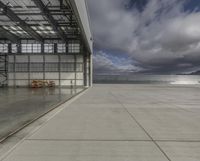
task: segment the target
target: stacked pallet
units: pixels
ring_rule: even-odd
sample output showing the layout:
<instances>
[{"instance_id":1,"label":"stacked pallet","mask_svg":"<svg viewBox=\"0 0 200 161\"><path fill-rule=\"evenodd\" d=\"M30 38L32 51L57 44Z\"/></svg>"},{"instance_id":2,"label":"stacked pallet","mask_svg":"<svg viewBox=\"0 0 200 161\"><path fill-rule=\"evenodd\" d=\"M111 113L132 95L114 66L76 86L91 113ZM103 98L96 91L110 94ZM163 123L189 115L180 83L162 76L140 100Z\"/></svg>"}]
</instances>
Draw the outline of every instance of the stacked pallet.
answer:
<instances>
[{"instance_id":1,"label":"stacked pallet","mask_svg":"<svg viewBox=\"0 0 200 161\"><path fill-rule=\"evenodd\" d=\"M55 87L55 82L54 81L40 80L33 80L31 84L32 89L33 88L37 88L50 87Z\"/></svg>"}]
</instances>

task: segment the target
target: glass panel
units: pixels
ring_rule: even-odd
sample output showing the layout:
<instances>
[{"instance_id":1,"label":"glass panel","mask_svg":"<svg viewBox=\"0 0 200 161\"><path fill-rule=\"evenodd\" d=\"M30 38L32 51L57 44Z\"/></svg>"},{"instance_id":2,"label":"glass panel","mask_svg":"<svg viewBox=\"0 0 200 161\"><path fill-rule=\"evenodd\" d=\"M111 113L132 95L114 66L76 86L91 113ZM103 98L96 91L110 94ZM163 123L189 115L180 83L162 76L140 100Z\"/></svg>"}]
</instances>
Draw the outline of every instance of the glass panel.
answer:
<instances>
[{"instance_id":1,"label":"glass panel","mask_svg":"<svg viewBox=\"0 0 200 161\"><path fill-rule=\"evenodd\" d=\"M12 44L12 53L17 53L17 44Z\"/></svg>"},{"instance_id":2,"label":"glass panel","mask_svg":"<svg viewBox=\"0 0 200 161\"><path fill-rule=\"evenodd\" d=\"M28 63L16 63L16 72L28 72Z\"/></svg>"},{"instance_id":3,"label":"glass panel","mask_svg":"<svg viewBox=\"0 0 200 161\"><path fill-rule=\"evenodd\" d=\"M68 52L71 53L80 53L80 44L78 43L69 43L68 48Z\"/></svg>"},{"instance_id":4,"label":"glass panel","mask_svg":"<svg viewBox=\"0 0 200 161\"><path fill-rule=\"evenodd\" d=\"M8 44L0 44L0 52L3 53L8 53Z\"/></svg>"},{"instance_id":5,"label":"glass panel","mask_svg":"<svg viewBox=\"0 0 200 161\"><path fill-rule=\"evenodd\" d=\"M58 49L58 53L66 53L66 44L57 44Z\"/></svg>"},{"instance_id":6,"label":"glass panel","mask_svg":"<svg viewBox=\"0 0 200 161\"><path fill-rule=\"evenodd\" d=\"M53 53L54 51L54 44L44 44L44 52L47 53Z\"/></svg>"},{"instance_id":7,"label":"glass panel","mask_svg":"<svg viewBox=\"0 0 200 161\"><path fill-rule=\"evenodd\" d=\"M45 71L48 72L58 72L58 63L46 63L45 66Z\"/></svg>"},{"instance_id":8,"label":"glass panel","mask_svg":"<svg viewBox=\"0 0 200 161\"><path fill-rule=\"evenodd\" d=\"M31 63L30 67L30 71L33 72L43 72L43 63Z\"/></svg>"},{"instance_id":9,"label":"glass panel","mask_svg":"<svg viewBox=\"0 0 200 161\"><path fill-rule=\"evenodd\" d=\"M41 44L33 44L33 53L41 53Z\"/></svg>"},{"instance_id":10,"label":"glass panel","mask_svg":"<svg viewBox=\"0 0 200 161\"><path fill-rule=\"evenodd\" d=\"M61 71L64 72L74 72L74 63L62 63L61 66Z\"/></svg>"}]
</instances>

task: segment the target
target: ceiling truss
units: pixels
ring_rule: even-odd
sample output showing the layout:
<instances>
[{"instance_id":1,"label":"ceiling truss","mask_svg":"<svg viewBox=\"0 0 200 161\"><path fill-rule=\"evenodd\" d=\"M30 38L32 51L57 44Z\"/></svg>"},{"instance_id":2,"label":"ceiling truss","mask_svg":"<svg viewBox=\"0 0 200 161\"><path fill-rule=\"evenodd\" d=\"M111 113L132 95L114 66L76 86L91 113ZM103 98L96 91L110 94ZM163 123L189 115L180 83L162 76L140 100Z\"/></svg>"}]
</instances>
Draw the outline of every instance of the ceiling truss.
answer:
<instances>
[{"instance_id":1,"label":"ceiling truss","mask_svg":"<svg viewBox=\"0 0 200 161\"><path fill-rule=\"evenodd\" d=\"M20 27L32 37L37 40L40 41L42 41L42 37L38 34L23 20L16 15L7 5L0 1L0 8L2 9L2 13L6 15L8 17Z\"/></svg>"},{"instance_id":2,"label":"ceiling truss","mask_svg":"<svg viewBox=\"0 0 200 161\"><path fill-rule=\"evenodd\" d=\"M46 39L59 39L66 43L70 39L76 39L80 38L80 30L74 14L70 6L71 5L65 4L64 8L63 5L62 0L26 0L29 5L21 6L21 3L16 3L19 1L13 0L6 0L11 2L6 4L4 0L0 0L0 34L1 32L0 38L1 40L5 38L12 42L16 42L20 40L27 39L33 39L42 42Z\"/></svg>"}]
</instances>

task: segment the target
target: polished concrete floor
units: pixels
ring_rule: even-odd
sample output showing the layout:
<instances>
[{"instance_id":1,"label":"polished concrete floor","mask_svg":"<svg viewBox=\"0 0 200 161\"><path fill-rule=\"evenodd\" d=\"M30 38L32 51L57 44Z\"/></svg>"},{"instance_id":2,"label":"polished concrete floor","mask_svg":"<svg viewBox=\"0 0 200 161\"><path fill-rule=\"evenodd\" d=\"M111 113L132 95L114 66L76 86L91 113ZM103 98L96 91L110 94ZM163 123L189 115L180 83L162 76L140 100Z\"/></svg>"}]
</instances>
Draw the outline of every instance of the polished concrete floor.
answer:
<instances>
[{"instance_id":1,"label":"polished concrete floor","mask_svg":"<svg viewBox=\"0 0 200 161\"><path fill-rule=\"evenodd\" d=\"M25 88L0 88L0 140L2 139L11 133L16 130L38 117L50 110L57 104L68 99L75 94L81 90L83 89L76 89L76 90L68 88L43 88L39 89Z\"/></svg>"},{"instance_id":2,"label":"polished concrete floor","mask_svg":"<svg viewBox=\"0 0 200 161\"><path fill-rule=\"evenodd\" d=\"M102 85L99 84L90 89L82 96L69 105L54 117L37 130L30 136L26 137L22 142L6 155L2 161L94 161L200 161L200 86L194 85L187 86L165 85Z\"/></svg>"}]
</instances>

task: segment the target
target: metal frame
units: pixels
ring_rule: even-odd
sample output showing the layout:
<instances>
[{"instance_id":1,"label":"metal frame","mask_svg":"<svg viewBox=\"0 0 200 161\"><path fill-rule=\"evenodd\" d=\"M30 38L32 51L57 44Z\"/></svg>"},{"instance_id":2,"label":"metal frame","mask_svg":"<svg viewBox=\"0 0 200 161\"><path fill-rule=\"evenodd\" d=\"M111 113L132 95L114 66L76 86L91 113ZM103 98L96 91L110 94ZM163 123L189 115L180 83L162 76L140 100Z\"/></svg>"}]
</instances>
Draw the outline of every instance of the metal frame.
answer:
<instances>
[{"instance_id":1,"label":"metal frame","mask_svg":"<svg viewBox=\"0 0 200 161\"><path fill-rule=\"evenodd\" d=\"M46 80L45 75L45 73L58 73L58 78L52 79L47 79L50 80L56 80L60 83L58 85L61 87L62 84L61 81L66 80L71 80L74 82L73 85L74 87L77 86L77 81L83 81L84 83L84 76L81 80L80 77L78 80L77 74L82 73L84 74L84 62L77 62L77 57L84 57L84 52L81 47L79 53L67 53L69 52L63 53L58 53L58 47L56 43L54 43L54 52L52 53L47 53L43 52L44 50L44 44L45 43L41 44L41 53L35 53L37 54L31 53L22 53L22 50L19 44L18 47L17 45L18 51L17 53L10 53L7 55L15 57L14 58L13 67L13 71L7 71L10 73L14 73L15 77L14 75L15 87L16 85L16 81L22 80L26 80L29 81L29 85L33 79L31 79L30 75L33 73L42 73L43 75L42 80ZM73 56L73 62L67 62L69 63L62 62L61 57L63 55ZM27 71L20 71L16 68L18 64L28 64L28 68ZM74 73L74 78L72 79L65 79L61 78L62 73ZM47 56L51 56L53 55L58 57L58 62L52 63L54 62L48 62L46 59ZM17 72L18 73L28 73L28 79L16 79ZM42 56L42 62L31 62L30 56ZM53 71L46 70L46 65L49 64L56 64L57 66L57 70L56 71L52 70ZM35 71L31 69L31 64L43 64L43 67L40 69L42 70L37 70ZM16 60L17 56L28 56L28 61L24 62L17 62ZM61 69L61 65L64 64L69 64L73 65L73 68L69 68L69 70L65 70ZM79 66L83 66L81 70L78 70Z\"/></svg>"},{"instance_id":2,"label":"metal frame","mask_svg":"<svg viewBox=\"0 0 200 161\"><path fill-rule=\"evenodd\" d=\"M30 36L39 41L42 41L42 37L33 30L25 21L20 18L6 5L0 1L0 8L2 9L2 13L9 17L12 21L16 22L23 30L27 32Z\"/></svg>"},{"instance_id":3,"label":"metal frame","mask_svg":"<svg viewBox=\"0 0 200 161\"><path fill-rule=\"evenodd\" d=\"M20 40L19 37L18 37L15 35L9 32L2 27L0 25L0 34L2 35L9 40L14 43L18 42Z\"/></svg>"},{"instance_id":4,"label":"metal frame","mask_svg":"<svg viewBox=\"0 0 200 161\"><path fill-rule=\"evenodd\" d=\"M0 85L1 87L6 86L7 86L8 74L7 75L8 71L8 54L6 53L0 53L0 77L1 75Z\"/></svg>"},{"instance_id":5,"label":"metal frame","mask_svg":"<svg viewBox=\"0 0 200 161\"><path fill-rule=\"evenodd\" d=\"M34 2L39 9L40 7L40 9L42 13L43 14L44 14L48 21L51 25L53 29L62 40L67 43L67 36L60 27L58 27L57 23L54 19L47 7L41 0L33 0L31 1L35 1Z\"/></svg>"},{"instance_id":6,"label":"metal frame","mask_svg":"<svg viewBox=\"0 0 200 161\"><path fill-rule=\"evenodd\" d=\"M27 9L22 8L21 6L17 6L14 3L14 6L7 4L5 4L0 0L0 16L6 16L9 18L7 19L4 18L4 24L2 27L0 24L0 29L7 31L8 35L3 35L4 38L15 42L21 39L34 39L41 42L45 39L62 39L66 44L69 39L80 39L81 32L72 8L70 6L66 6L61 8L62 4L55 6L49 5L49 3L45 4L44 1L49 2L45 0L32 0L36 6L27 6L26 5ZM12 24L10 25L17 28L12 31L12 29L8 28L7 23ZM54 0L58 2L61 0ZM17 33L18 32L22 32L22 34ZM1 36L0 40L2 38L2 34ZM14 35L13 32L16 32Z\"/></svg>"}]
</instances>

